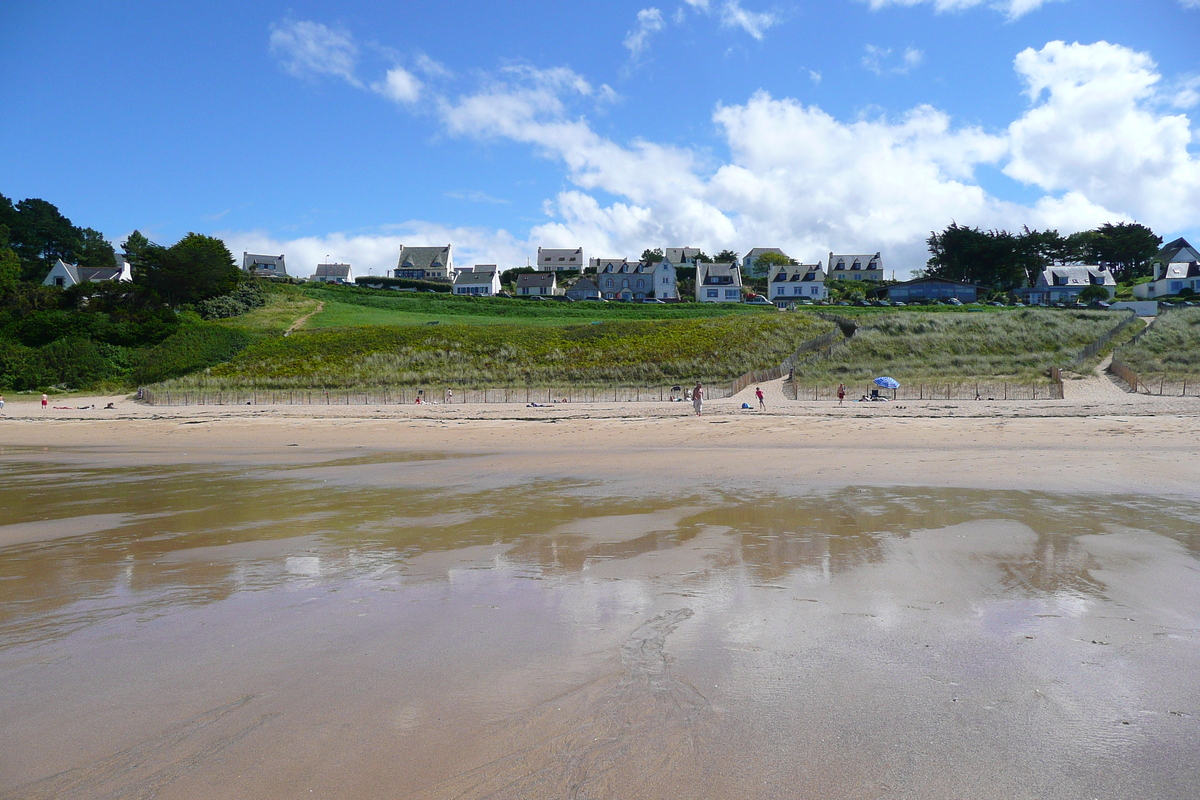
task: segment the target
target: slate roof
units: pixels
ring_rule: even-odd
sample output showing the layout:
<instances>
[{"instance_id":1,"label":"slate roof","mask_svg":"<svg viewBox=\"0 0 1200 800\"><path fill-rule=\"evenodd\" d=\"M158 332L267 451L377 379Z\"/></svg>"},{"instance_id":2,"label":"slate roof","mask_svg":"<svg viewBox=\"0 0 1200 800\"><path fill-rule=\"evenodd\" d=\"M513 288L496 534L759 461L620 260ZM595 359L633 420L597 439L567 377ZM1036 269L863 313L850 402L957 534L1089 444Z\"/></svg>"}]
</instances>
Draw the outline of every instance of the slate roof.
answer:
<instances>
[{"instance_id":1,"label":"slate roof","mask_svg":"<svg viewBox=\"0 0 1200 800\"><path fill-rule=\"evenodd\" d=\"M777 265L773 267L773 277L769 280L773 282L821 282L825 281L825 275L820 264L812 265Z\"/></svg>"},{"instance_id":2,"label":"slate roof","mask_svg":"<svg viewBox=\"0 0 1200 800\"><path fill-rule=\"evenodd\" d=\"M315 272L313 278L329 278L347 280L351 268L349 264L318 264Z\"/></svg>"},{"instance_id":3,"label":"slate roof","mask_svg":"<svg viewBox=\"0 0 1200 800\"><path fill-rule=\"evenodd\" d=\"M286 275L285 256L281 254L277 256L253 254L244 251L243 256L243 270L248 271L255 269L261 269L277 275Z\"/></svg>"},{"instance_id":4,"label":"slate roof","mask_svg":"<svg viewBox=\"0 0 1200 800\"><path fill-rule=\"evenodd\" d=\"M87 267L69 266L69 269L73 270L78 277L78 282L94 282L112 280L117 279L120 275L122 270L118 267L109 267L91 268Z\"/></svg>"},{"instance_id":5,"label":"slate roof","mask_svg":"<svg viewBox=\"0 0 1200 800\"><path fill-rule=\"evenodd\" d=\"M522 273L517 276L517 288L534 288L553 289L556 285L556 276L552 273Z\"/></svg>"},{"instance_id":6,"label":"slate roof","mask_svg":"<svg viewBox=\"0 0 1200 800\"><path fill-rule=\"evenodd\" d=\"M599 294L599 287L594 281L586 277L582 277L573 283L567 290L568 294L574 293Z\"/></svg>"},{"instance_id":7,"label":"slate roof","mask_svg":"<svg viewBox=\"0 0 1200 800\"><path fill-rule=\"evenodd\" d=\"M1188 243L1186 239L1181 237L1163 246L1152 260L1166 263L1173 262L1185 262L1200 261L1200 253Z\"/></svg>"},{"instance_id":8,"label":"slate roof","mask_svg":"<svg viewBox=\"0 0 1200 800\"><path fill-rule=\"evenodd\" d=\"M432 246L408 247L401 245L396 269L410 269L445 270L450 262L450 256L451 244L443 247Z\"/></svg>"},{"instance_id":9,"label":"slate roof","mask_svg":"<svg viewBox=\"0 0 1200 800\"><path fill-rule=\"evenodd\" d=\"M746 265L752 264L759 256L769 252L787 256L780 248L768 247L770 248L754 248L743 257L742 263Z\"/></svg>"},{"instance_id":10,"label":"slate roof","mask_svg":"<svg viewBox=\"0 0 1200 800\"><path fill-rule=\"evenodd\" d=\"M703 263L697 265L699 279L702 285L742 286L741 272L737 265L731 262ZM721 279L730 278L728 282Z\"/></svg>"},{"instance_id":11,"label":"slate roof","mask_svg":"<svg viewBox=\"0 0 1200 800\"><path fill-rule=\"evenodd\" d=\"M829 272L840 271L882 270L881 254L877 253L873 255L835 254L831 252L829 256Z\"/></svg>"},{"instance_id":12,"label":"slate roof","mask_svg":"<svg viewBox=\"0 0 1200 800\"><path fill-rule=\"evenodd\" d=\"M461 272L454 278L454 286L481 285L491 285L496 274L494 271L481 271L478 264L475 270L471 271Z\"/></svg>"},{"instance_id":13,"label":"slate roof","mask_svg":"<svg viewBox=\"0 0 1200 800\"><path fill-rule=\"evenodd\" d=\"M1106 268L1095 266L1052 266L1043 270L1039 276L1037 286L1053 287L1058 286L1086 286L1090 285L1115 286L1116 282L1112 275Z\"/></svg>"},{"instance_id":14,"label":"slate roof","mask_svg":"<svg viewBox=\"0 0 1200 800\"><path fill-rule=\"evenodd\" d=\"M547 266L572 266L582 269L584 265L584 255L583 248L544 248L538 247L537 265L538 269Z\"/></svg>"},{"instance_id":15,"label":"slate roof","mask_svg":"<svg viewBox=\"0 0 1200 800\"><path fill-rule=\"evenodd\" d=\"M665 260L678 264L689 259L694 258L701 253L700 248L690 247L669 247L664 250Z\"/></svg>"}]
</instances>

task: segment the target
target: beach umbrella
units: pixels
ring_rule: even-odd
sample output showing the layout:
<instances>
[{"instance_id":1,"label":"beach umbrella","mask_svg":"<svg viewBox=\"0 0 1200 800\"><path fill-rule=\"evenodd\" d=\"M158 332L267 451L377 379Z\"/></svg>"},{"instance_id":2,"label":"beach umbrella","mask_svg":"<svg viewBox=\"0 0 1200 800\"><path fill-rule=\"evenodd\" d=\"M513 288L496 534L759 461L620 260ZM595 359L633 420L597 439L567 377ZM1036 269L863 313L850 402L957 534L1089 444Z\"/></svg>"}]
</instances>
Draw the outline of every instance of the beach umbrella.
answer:
<instances>
[{"instance_id":1,"label":"beach umbrella","mask_svg":"<svg viewBox=\"0 0 1200 800\"><path fill-rule=\"evenodd\" d=\"M892 389L896 389L900 387L900 384L894 379L890 377L878 377L873 380L874 384L883 388Z\"/></svg>"}]
</instances>

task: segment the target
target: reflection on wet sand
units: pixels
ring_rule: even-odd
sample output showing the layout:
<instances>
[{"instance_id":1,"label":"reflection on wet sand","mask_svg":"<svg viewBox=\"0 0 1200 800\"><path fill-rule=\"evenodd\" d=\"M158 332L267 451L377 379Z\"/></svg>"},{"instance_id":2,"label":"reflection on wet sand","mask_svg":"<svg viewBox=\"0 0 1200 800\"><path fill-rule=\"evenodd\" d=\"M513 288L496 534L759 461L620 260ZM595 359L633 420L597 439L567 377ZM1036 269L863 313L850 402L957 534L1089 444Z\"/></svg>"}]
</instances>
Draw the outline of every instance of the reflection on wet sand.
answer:
<instances>
[{"instance_id":1,"label":"reflection on wet sand","mask_svg":"<svg viewBox=\"0 0 1200 800\"><path fill-rule=\"evenodd\" d=\"M551 481L500 492L393 489L420 459L348 458L312 466L116 469L9 462L0 478L0 507L13 510L0 527L0 675L8 689L0 719L0 797L294 796L529 797L668 796L961 797L1196 796L1200 709L1195 706L1200 505L1144 497L1094 498L1029 492L860 487L794 493L603 496L603 485ZM1087 766L1100 757L1121 759L1121 774L1100 780ZM264 753L288 753L293 775L262 768ZM364 464L374 471L370 482L354 481ZM136 696L138 714L121 716Z\"/></svg>"}]
</instances>

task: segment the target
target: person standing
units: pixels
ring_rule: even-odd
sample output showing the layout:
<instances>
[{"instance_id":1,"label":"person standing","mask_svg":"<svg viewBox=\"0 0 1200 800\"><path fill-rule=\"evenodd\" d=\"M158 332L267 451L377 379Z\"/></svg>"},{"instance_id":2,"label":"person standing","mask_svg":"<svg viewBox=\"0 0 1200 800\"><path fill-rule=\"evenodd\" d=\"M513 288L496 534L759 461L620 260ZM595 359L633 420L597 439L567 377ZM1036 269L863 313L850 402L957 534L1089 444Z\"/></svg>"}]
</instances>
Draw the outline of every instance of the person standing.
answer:
<instances>
[{"instance_id":1,"label":"person standing","mask_svg":"<svg viewBox=\"0 0 1200 800\"><path fill-rule=\"evenodd\" d=\"M0 411L2 411L4 407L5 403L5 399L4 399L3 395L0 395Z\"/></svg>"},{"instance_id":2,"label":"person standing","mask_svg":"<svg viewBox=\"0 0 1200 800\"><path fill-rule=\"evenodd\" d=\"M698 382L692 392L692 400L696 415L697 416L702 416L703 397L704 391L701 383Z\"/></svg>"},{"instance_id":3,"label":"person standing","mask_svg":"<svg viewBox=\"0 0 1200 800\"><path fill-rule=\"evenodd\" d=\"M756 387L755 395L757 396L759 410L765 411L766 409L763 390L762 392L761 387Z\"/></svg>"},{"instance_id":4,"label":"person standing","mask_svg":"<svg viewBox=\"0 0 1200 800\"><path fill-rule=\"evenodd\" d=\"M846 392L846 388L843 383L839 383L837 390L837 395L839 402L839 406L843 403Z\"/></svg>"},{"instance_id":5,"label":"person standing","mask_svg":"<svg viewBox=\"0 0 1200 800\"><path fill-rule=\"evenodd\" d=\"M445 393L445 403L448 404L452 403L453 399L453 394L452 389L448 387Z\"/></svg>"},{"instance_id":6,"label":"person standing","mask_svg":"<svg viewBox=\"0 0 1200 800\"><path fill-rule=\"evenodd\" d=\"M47 410L48 404L48 397L44 392L41 396L41 406L43 411Z\"/></svg>"}]
</instances>

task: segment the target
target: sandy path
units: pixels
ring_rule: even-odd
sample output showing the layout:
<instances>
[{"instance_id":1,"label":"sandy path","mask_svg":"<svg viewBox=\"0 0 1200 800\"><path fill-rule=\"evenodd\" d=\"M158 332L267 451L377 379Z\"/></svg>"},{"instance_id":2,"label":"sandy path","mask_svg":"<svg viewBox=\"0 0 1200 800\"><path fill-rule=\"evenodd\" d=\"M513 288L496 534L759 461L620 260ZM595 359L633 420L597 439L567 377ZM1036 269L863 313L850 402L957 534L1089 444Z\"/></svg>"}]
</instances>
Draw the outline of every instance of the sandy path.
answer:
<instances>
[{"instance_id":1,"label":"sandy path","mask_svg":"<svg viewBox=\"0 0 1200 800\"><path fill-rule=\"evenodd\" d=\"M302 327L313 316L323 311L325 305L324 301L319 301L317 307L312 311L295 320L284 333L283 336L288 336L294 331Z\"/></svg>"}]
</instances>

